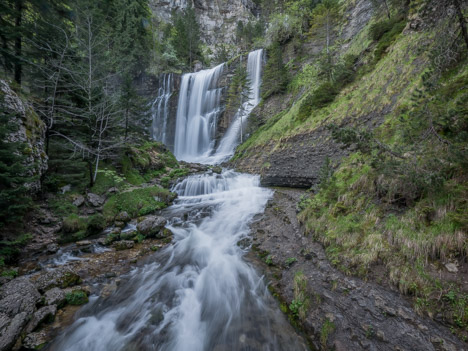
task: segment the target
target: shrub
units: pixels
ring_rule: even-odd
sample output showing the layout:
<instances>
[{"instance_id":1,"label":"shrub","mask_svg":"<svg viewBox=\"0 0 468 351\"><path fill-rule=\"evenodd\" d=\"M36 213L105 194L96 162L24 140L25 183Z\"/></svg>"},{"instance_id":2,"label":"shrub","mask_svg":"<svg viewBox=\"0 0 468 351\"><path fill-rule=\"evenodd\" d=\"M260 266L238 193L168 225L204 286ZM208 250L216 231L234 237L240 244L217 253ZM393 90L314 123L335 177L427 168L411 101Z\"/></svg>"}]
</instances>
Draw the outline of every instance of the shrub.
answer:
<instances>
[{"instance_id":1,"label":"shrub","mask_svg":"<svg viewBox=\"0 0 468 351\"><path fill-rule=\"evenodd\" d=\"M103 215L99 214L95 214L89 218L87 230L87 233L91 235L100 233L101 232L105 229L106 225L106 221Z\"/></svg>"},{"instance_id":2,"label":"shrub","mask_svg":"<svg viewBox=\"0 0 468 351\"><path fill-rule=\"evenodd\" d=\"M20 251L19 249L27 244L32 238L32 234L22 234L17 239L13 240L4 240L0 241L0 268L6 264L11 264L15 263L19 256Z\"/></svg>"},{"instance_id":3,"label":"shrub","mask_svg":"<svg viewBox=\"0 0 468 351\"><path fill-rule=\"evenodd\" d=\"M86 228L86 222L84 218L80 217L76 214L71 214L63 220L62 230L66 233L75 233L79 231L87 229Z\"/></svg>"}]
</instances>

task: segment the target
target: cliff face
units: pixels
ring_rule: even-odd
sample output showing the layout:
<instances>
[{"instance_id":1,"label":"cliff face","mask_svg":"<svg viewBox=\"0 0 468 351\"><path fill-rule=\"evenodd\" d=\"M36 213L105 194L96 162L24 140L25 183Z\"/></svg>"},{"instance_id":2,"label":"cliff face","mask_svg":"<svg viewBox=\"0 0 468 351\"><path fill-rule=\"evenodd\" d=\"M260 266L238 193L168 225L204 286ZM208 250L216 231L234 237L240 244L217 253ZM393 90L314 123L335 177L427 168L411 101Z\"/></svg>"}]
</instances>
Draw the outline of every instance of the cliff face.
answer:
<instances>
[{"instance_id":1,"label":"cliff face","mask_svg":"<svg viewBox=\"0 0 468 351\"><path fill-rule=\"evenodd\" d=\"M30 168L28 176L35 176L36 180L27 185L33 194L39 192L41 189L40 177L45 173L48 167L48 158L45 152L45 137L46 127L43 121L37 115L31 106L15 92L11 88L5 80L0 80L0 95L2 95L1 103L4 105L5 112L11 116L11 122L18 126L17 131L11 134L8 138L10 142L19 142L26 145L24 153L27 156L26 163Z\"/></svg>"},{"instance_id":2,"label":"cliff face","mask_svg":"<svg viewBox=\"0 0 468 351\"><path fill-rule=\"evenodd\" d=\"M238 22L245 23L254 18L257 13L256 5L250 0L155 0L150 0L150 6L154 15L164 21L169 22L173 11L186 8L191 5L194 9L201 27L201 37L205 44L214 52L216 52L216 44L235 44L235 34Z\"/></svg>"}]
</instances>

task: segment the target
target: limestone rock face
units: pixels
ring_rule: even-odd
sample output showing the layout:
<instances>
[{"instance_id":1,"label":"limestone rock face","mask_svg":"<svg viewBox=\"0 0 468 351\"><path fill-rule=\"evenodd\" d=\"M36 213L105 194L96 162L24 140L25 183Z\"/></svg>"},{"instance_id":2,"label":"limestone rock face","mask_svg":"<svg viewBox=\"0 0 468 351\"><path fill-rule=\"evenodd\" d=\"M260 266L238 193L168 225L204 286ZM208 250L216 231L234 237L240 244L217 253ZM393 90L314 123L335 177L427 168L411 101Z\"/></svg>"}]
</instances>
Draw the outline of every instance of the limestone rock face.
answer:
<instances>
[{"instance_id":1,"label":"limestone rock face","mask_svg":"<svg viewBox=\"0 0 468 351\"><path fill-rule=\"evenodd\" d=\"M238 21L245 23L252 19L254 19L258 11L254 2L250 0L150 0L150 7L155 15L165 22L170 22L172 10L186 9L190 4L194 9L201 28L201 38L214 53L216 52L216 43L234 44L236 30Z\"/></svg>"},{"instance_id":2,"label":"limestone rock face","mask_svg":"<svg viewBox=\"0 0 468 351\"><path fill-rule=\"evenodd\" d=\"M5 80L0 80L0 104L7 114L11 116L10 121L18 126L18 129L14 132L8 138L10 142L18 142L26 144L24 153L27 157L25 162L28 166L32 166L29 171L28 176L36 176L35 180L27 185L33 194L40 191L40 176L44 174L48 167L48 158L45 152L45 137L46 127L44 123L33 110L31 106L16 94Z\"/></svg>"}]
</instances>

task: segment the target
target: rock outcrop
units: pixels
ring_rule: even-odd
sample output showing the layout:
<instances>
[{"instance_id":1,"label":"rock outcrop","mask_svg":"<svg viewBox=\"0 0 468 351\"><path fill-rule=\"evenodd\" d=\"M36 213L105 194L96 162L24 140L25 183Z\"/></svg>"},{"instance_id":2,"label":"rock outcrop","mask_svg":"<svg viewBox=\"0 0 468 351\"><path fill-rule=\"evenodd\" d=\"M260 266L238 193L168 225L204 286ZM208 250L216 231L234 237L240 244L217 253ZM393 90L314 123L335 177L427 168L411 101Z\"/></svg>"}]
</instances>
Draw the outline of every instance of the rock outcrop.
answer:
<instances>
[{"instance_id":1,"label":"rock outcrop","mask_svg":"<svg viewBox=\"0 0 468 351\"><path fill-rule=\"evenodd\" d=\"M258 12L257 7L253 1L249 0L154 0L150 0L150 6L154 14L163 21L169 22L173 11L186 8L191 5L194 9L201 28L201 38L215 54L217 50L216 44L220 43L235 45L236 31L238 22L246 23L250 20L254 19Z\"/></svg>"},{"instance_id":2,"label":"rock outcrop","mask_svg":"<svg viewBox=\"0 0 468 351\"><path fill-rule=\"evenodd\" d=\"M61 307L66 303L65 292L56 286L66 287L74 285L80 281L80 277L70 270L63 268L57 270L40 273L30 278L25 276L17 278L3 284L0 288L0 351L6 351L11 350L13 346L17 344L19 339L23 339L23 343L22 347L28 349L35 349L44 344L46 340L44 333L39 332L35 332L41 325L52 321L57 313L57 309ZM41 292L44 293L41 297Z\"/></svg>"},{"instance_id":3,"label":"rock outcrop","mask_svg":"<svg viewBox=\"0 0 468 351\"><path fill-rule=\"evenodd\" d=\"M10 121L18 126L17 130L11 134L8 138L10 142L19 142L25 144L25 149L23 152L27 157L25 164L30 167L28 176L34 176L36 179L27 185L33 194L39 192L41 187L40 178L46 171L48 167L48 158L45 152L45 137L46 127L44 123L35 112L29 103L19 96L10 86L7 81L0 79L0 104L2 108L10 117Z\"/></svg>"}]
</instances>

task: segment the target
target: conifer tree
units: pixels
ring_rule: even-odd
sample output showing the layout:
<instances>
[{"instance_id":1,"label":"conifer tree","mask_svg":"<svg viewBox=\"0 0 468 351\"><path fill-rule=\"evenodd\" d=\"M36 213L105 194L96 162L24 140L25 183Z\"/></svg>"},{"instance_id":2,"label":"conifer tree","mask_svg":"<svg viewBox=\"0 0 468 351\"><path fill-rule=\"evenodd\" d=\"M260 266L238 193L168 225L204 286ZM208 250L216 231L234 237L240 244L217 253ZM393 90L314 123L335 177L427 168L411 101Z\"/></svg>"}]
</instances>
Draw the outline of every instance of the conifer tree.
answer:
<instances>
[{"instance_id":1,"label":"conifer tree","mask_svg":"<svg viewBox=\"0 0 468 351\"><path fill-rule=\"evenodd\" d=\"M9 141L9 136L17 130L18 126L11 122L12 115L8 114L3 105L3 101L0 101L0 228L6 223L19 221L31 205L31 201L26 184L31 181L31 177L27 176L26 156L23 153L25 145L19 142L13 142Z\"/></svg>"}]
</instances>

